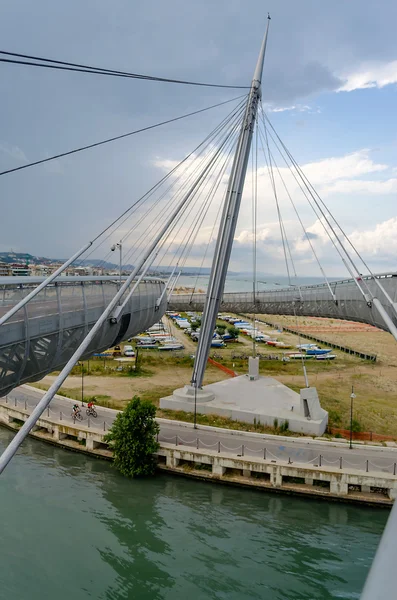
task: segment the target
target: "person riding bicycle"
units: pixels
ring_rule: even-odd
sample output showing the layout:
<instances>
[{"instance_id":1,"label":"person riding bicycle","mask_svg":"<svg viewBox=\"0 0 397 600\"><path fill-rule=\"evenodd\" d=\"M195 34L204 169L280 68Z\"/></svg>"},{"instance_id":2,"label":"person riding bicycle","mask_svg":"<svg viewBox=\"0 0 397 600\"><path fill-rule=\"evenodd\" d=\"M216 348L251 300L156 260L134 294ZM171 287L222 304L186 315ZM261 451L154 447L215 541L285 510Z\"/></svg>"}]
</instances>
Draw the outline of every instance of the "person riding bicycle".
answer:
<instances>
[{"instance_id":1,"label":"person riding bicycle","mask_svg":"<svg viewBox=\"0 0 397 600\"><path fill-rule=\"evenodd\" d=\"M76 403L73 407L73 415L75 416L81 412L79 407Z\"/></svg>"},{"instance_id":2,"label":"person riding bicycle","mask_svg":"<svg viewBox=\"0 0 397 600\"><path fill-rule=\"evenodd\" d=\"M94 399L90 400L87 405L89 409L94 409Z\"/></svg>"}]
</instances>

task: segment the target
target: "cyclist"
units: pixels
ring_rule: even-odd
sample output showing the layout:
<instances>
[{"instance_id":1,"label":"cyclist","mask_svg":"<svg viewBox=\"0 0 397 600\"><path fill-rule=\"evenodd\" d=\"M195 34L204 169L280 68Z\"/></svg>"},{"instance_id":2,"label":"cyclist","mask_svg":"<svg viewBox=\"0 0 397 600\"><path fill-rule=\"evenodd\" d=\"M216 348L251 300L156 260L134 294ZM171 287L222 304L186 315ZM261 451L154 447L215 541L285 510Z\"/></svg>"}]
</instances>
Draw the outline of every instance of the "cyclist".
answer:
<instances>
[{"instance_id":1,"label":"cyclist","mask_svg":"<svg viewBox=\"0 0 397 600\"><path fill-rule=\"evenodd\" d=\"M81 412L79 407L76 403L73 407L73 414L74 418L76 416Z\"/></svg>"},{"instance_id":2,"label":"cyclist","mask_svg":"<svg viewBox=\"0 0 397 600\"><path fill-rule=\"evenodd\" d=\"M89 409L94 409L94 399L90 400L87 405Z\"/></svg>"}]
</instances>

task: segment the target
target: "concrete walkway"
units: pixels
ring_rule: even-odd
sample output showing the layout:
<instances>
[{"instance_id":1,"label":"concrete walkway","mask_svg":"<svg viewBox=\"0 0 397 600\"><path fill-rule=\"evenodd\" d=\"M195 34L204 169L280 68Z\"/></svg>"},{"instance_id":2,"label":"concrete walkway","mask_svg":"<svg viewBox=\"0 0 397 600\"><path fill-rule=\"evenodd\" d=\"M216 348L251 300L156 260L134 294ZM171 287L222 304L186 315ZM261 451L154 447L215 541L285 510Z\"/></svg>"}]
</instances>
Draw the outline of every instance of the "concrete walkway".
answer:
<instances>
[{"instance_id":1,"label":"concrete walkway","mask_svg":"<svg viewBox=\"0 0 397 600\"><path fill-rule=\"evenodd\" d=\"M378 446L355 444L351 451L346 442L332 442L309 438L296 438L253 433L199 425L195 430L193 424L163 419L158 419L160 426L159 440L171 444L211 449L232 455L280 460L303 465L316 465L335 468L351 468L371 472L396 474L397 449ZM29 386L23 386L14 390L7 398L0 398L0 404L14 406L31 411L41 398L45 392ZM71 415L73 404L80 402L56 395L52 401L50 407L42 414L55 422L74 424ZM99 432L107 431L111 426L118 411L97 406L98 418L88 418L85 412L86 408L82 408L83 418L81 425Z\"/></svg>"}]
</instances>

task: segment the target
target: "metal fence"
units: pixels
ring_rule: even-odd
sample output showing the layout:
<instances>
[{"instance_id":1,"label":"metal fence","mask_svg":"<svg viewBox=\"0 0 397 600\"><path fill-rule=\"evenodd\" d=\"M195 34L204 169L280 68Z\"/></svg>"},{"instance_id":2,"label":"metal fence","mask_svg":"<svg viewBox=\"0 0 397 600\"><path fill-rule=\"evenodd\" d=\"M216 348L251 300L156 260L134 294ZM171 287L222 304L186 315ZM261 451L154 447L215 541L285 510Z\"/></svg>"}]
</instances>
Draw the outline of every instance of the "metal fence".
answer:
<instances>
[{"instance_id":1,"label":"metal fence","mask_svg":"<svg viewBox=\"0 0 397 600\"><path fill-rule=\"evenodd\" d=\"M326 467L341 469L352 469L364 472L379 472L397 475L397 462L391 461L386 464L379 464L375 461L367 459L352 461L341 455L331 459L323 454L319 454L308 460L298 456L290 450L277 453L273 447L271 451L265 444L261 445L256 442L246 444L242 443L235 446L226 445L222 440L216 439L216 431L206 434L215 440L209 443L202 438L190 435L182 436L178 434L167 436L160 432L157 437L159 443L164 442L179 447L230 454L232 457L255 458L280 464L310 466L319 468ZM60 410L48 407L43 414L42 418L58 423L62 423L76 427L80 426L97 431L99 433L107 432L111 427L114 420L114 415L102 415L99 407L94 407L98 415L96 419L86 414L86 406L79 407L83 416L81 421L72 416L72 408ZM0 405L25 411L29 414L36 405L27 397L17 397L9 395L0 399ZM326 453L326 446L323 451Z\"/></svg>"}]
</instances>

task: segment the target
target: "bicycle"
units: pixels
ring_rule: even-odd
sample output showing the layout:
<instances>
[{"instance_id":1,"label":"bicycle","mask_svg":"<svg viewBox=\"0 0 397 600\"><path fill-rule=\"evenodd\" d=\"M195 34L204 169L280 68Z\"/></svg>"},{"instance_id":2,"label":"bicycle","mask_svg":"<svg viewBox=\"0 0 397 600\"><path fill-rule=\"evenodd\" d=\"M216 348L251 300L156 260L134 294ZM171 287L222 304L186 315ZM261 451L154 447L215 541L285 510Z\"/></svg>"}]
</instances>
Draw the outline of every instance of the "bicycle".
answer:
<instances>
[{"instance_id":1,"label":"bicycle","mask_svg":"<svg viewBox=\"0 0 397 600\"><path fill-rule=\"evenodd\" d=\"M75 420L82 421L83 419L83 418L80 411L78 412L73 411L71 414L72 418Z\"/></svg>"},{"instance_id":2,"label":"bicycle","mask_svg":"<svg viewBox=\"0 0 397 600\"><path fill-rule=\"evenodd\" d=\"M94 408L90 407L86 409L86 414L95 418L97 417L97 413Z\"/></svg>"}]
</instances>

